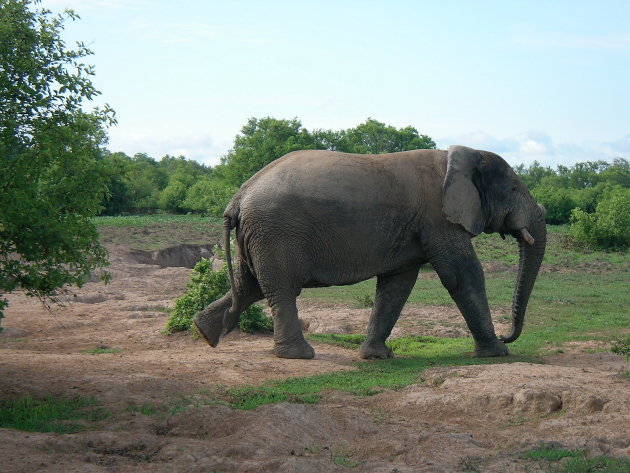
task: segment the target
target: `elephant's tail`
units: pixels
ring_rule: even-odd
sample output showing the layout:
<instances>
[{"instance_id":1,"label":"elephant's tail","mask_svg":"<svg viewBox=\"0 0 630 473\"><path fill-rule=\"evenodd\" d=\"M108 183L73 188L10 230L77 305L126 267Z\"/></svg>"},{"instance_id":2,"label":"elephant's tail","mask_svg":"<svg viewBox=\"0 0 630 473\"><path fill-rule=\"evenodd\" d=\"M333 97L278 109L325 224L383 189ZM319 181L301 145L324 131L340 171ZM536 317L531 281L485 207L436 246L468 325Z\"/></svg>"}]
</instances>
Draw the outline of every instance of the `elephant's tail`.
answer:
<instances>
[{"instance_id":1,"label":"elephant's tail","mask_svg":"<svg viewBox=\"0 0 630 473\"><path fill-rule=\"evenodd\" d=\"M224 242L225 254L227 266L231 288L232 298L232 307L229 312L234 312L238 306L237 299L237 294L234 277L231 256L231 247L230 236L232 225L232 217L225 215L224 218Z\"/></svg>"}]
</instances>

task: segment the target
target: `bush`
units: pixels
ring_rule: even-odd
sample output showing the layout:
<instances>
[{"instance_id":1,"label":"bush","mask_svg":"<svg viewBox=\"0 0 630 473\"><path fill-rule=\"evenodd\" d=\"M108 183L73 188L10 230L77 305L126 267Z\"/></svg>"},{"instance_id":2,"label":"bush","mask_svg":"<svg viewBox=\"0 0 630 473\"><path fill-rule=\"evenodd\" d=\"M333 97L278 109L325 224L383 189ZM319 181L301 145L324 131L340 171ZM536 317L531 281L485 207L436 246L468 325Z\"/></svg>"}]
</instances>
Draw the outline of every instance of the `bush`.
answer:
<instances>
[{"instance_id":1,"label":"bush","mask_svg":"<svg viewBox=\"0 0 630 473\"><path fill-rule=\"evenodd\" d=\"M625 356L626 360L630 360L630 336L625 338L614 341L614 342L611 348L611 352L620 355Z\"/></svg>"},{"instance_id":2,"label":"bush","mask_svg":"<svg viewBox=\"0 0 630 473\"><path fill-rule=\"evenodd\" d=\"M194 316L212 302L218 299L230 290L229 276L226 263L217 271L212 271L212 261L204 258L195 265L191 274L191 279L186 293L175 301L175 306L165 328L166 333L170 334L176 331L190 330ZM255 304L247 309L241 316L239 322L239 328L246 332L253 332L257 330L270 330L273 326L271 318L265 315L261 307Z\"/></svg>"},{"instance_id":3,"label":"bush","mask_svg":"<svg viewBox=\"0 0 630 473\"><path fill-rule=\"evenodd\" d=\"M577 206L573 198L569 189L543 186L542 185L533 189L532 194L539 204L543 205L547 211L546 220L547 224L564 224L569 222L570 216L573 208Z\"/></svg>"},{"instance_id":4,"label":"bush","mask_svg":"<svg viewBox=\"0 0 630 473\"><path fill-rule=\"evenodd\" d=\"M610 250L623 250L630 246L630 199L630 189L616 189L608 192L597 205L595 213L588 213L578 209L574 209L571 216L572 226L571 232L574 239L577 243L588 247Z\"/></svg>"},{"instance_id":5,"label":"bush","mask_svg":"<svg viewBox=\"0 0 630 473\"><path fill-rule=\"evenodd\" d=\"M207 179L201 179L189 188L184 202L184 206L187 210L217 217L221 217L227 205L238 188L223 183L217 180Z\"/></svg>"}]
</instances>

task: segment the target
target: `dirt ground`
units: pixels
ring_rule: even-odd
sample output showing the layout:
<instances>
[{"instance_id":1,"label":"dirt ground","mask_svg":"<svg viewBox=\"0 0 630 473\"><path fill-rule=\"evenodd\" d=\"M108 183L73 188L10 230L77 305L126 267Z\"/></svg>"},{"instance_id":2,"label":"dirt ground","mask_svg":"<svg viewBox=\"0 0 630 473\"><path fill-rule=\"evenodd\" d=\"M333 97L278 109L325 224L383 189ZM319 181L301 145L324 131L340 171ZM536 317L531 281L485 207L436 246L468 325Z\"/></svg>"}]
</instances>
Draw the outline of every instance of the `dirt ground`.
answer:
<instances>
[{"instance_id":1,"label":"dirt ground","mask_svg":"<svg viewBox=\"0 0 630 473\"><path fill-rule=\"evenodd\" d=\"M260 384L267 380L353 369L357 351L315 343L316 357L312 360L284 360L273 357L271 336L231 333L216 350L185 333L167 336L162 333L173 299L184 293L190 269L137 263L126 248L111 248L111 284L89 283L67 297L67 306L46 311L38 302L13 293L0 336L0 400L24 396L75 395L96 396L112 415L96 429L74 434L32 433L0 428L0 472L340 472L443 472L464 471L507 472L542 471L543 465L520 457L523 451L542 445L586 450L587 454L630 457L630 381L618 374L629 367L622 357L594 350L596 343L569 344L562 354L546 358L544 364L515 363L432 369L424 374L422 383L364 398L336 392L325 393L323 401L315 405L280 403L242 412L222 405L207 405L170 415L143 415L130 405L166 406L183 395L194 395L219 384L229 386ZM363 333L370 310L343 305L300 301L300 313L310 333ZM428 307L406 306L394 334L461 336L468 332L455 307ZM98 347L119 351L95 355L85 352Z\"/></svg>"}]
</instances>

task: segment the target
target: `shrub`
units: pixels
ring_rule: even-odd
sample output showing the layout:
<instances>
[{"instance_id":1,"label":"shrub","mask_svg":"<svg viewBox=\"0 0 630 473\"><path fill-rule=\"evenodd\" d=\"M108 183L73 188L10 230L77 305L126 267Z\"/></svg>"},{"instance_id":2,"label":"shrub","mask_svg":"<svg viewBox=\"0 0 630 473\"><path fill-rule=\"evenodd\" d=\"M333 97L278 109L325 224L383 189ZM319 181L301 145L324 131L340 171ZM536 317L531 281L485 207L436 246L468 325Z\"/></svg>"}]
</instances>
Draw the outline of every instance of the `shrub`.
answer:
<instances>
[{"instance_id":1,"label":"shrub","mask_svg":"<svg viewBox=\"0 0 630 473\"><path fill-rule=\"evenodd\" d=\"M625 356L626 360L630 360L630 336L623 339L615 340L611 348L611 352L616 354Z\"/></svg>"},{"instance_id":2,"label":"shrub","mask_svg":"<svg viewBox=\"0 0 630 473\"><path fill-rule=\"evenodd\" d=\"M206 178L198 181L188 189L187 195L183 205L186 209L205 214L214 216L221 217L227 205L238 188L223 183L219 181Z\"/></svg>"},{"instance_id":3,"label":"shrub","mask_svg":"<svg viewBox=\"0 0 630 473\"><path fill-rule=\"evenodd\" d=\"M212 271L212 261L204 258L195 265L191 274L191 280L188 285L188 291L175 301L175 306L165 328L166 333L190 330L194 316L212 302L218 299L230 290L229 276L226 263L217 271ZM239 322L239 328L244 331L249 332L272 329L272 319L265 314L260 306L253 304L241 316Z\"/></svg>"},{"instance_id":4,"label":"shrub","mask_svg":"<svg viewBox=\"0 0 630 473\"><path fill-rule=\"evenodd\" d=\"M546 220L547 224L561 224L568 223L572 209L577 206L573 198L569 189L542 186L542 185L533 189L532 194L537 202L543 205L547 211Z\"/></svg>"},{"instance_id":5,"label":"shrub","mask_svg":"<svg viewBox=\"0 0 630 473\"><path fill-rule=\"evenodd\" d=\"M623 250L630 246L630 202L630 189L622 189L618 188L607 193L598 204L594 213L588 213L578 209L574 209L571 214L572 228L572 236L577 243L588 247L611 250Z\"/></svg>"}]
</instances>

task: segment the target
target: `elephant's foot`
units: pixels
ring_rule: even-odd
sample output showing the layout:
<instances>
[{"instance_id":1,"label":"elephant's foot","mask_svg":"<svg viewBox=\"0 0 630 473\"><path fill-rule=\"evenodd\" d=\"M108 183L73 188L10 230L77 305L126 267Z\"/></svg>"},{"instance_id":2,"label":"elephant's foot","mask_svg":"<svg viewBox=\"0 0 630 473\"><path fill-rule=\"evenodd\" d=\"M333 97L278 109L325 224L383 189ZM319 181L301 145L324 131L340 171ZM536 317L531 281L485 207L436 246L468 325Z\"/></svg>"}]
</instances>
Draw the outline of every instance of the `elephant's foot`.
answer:
<instances>
[{"instance_id":1,"label":"elephant's foot","mask_svg":"<svg viewBox=\"0 0 630 473\"><path fill-rule=\"evenodd\" d=\"M216 347L218 344L223 331L223 317L211 316L206 316L202 313L199 313L193 320L194 325L200 337L206 341L211 347Z\"/></svg>"},{"instance_id":2,"label":"elephant's foot","mask_svg":"<svg viewBox=\"0 0 630 473\"><path fill-rule=\"evenodd\" d=\"M496 339L491 342L482 344L475 342L475 355L479 357L489 357L506 356L509 354L508 350L506 346L503 342L498 339Z\"/></svg>"},{"instance_id":3,"label":"elephant's foot","mask_svg":"<svg viewBox=\"0 0 630 473\"><path fill-rule=\"evenodd\" d=\"M364 359L383 359L395 357L393 351L383 343L370 343L369 345L367 341L360 346L359 352L359 356Z\"/></svg>"},{"instance_id":4,"label":"elephant's foot","mask_svg":"<svg viewBox=\"0 0 630 473\"><path fill-rule=\"evenodd\" d=\"M274 353L277 357L281 358L298 359L310 359L314 358L315 352L311 345L304 340L301 342L290 344L275 344L274 349Z\"/></svg>"}]
</instances>

